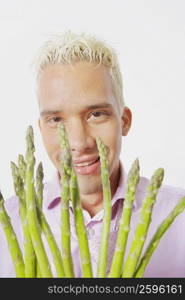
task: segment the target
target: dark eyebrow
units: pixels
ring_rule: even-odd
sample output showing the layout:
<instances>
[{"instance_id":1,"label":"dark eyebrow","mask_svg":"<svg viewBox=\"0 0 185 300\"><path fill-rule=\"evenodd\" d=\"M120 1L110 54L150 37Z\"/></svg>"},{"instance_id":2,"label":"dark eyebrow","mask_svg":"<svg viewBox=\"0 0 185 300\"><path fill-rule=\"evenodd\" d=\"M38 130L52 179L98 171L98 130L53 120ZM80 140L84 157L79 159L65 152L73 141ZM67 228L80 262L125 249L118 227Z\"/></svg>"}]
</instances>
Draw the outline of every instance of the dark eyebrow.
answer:
<instances>
[{"instance_id":1,"label":"dark eyebrow","mask_svg":"<svg viewBox=\"0 0 185 300\"><path fill-rule=\"evenodd\" d=\"M101 104L96 104L90 105L85 107L85 110L93 109L106 108L112 108L112 105L108 103L99 103ZM50 115L54 114L53 115L58 113L62 113L62 110L44 110L40 112L40 116Z\"/></svg>"}]
</instances>

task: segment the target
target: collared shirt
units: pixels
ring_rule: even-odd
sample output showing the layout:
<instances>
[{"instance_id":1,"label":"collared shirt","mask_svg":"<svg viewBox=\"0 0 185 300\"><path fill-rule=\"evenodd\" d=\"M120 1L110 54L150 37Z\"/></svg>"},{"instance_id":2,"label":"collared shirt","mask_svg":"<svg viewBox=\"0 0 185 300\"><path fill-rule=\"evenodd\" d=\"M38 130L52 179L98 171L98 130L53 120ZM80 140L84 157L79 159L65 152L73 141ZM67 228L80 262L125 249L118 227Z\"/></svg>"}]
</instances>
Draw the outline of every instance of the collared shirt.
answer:
<instances>
[{"instance_id":1,"label":"collared shirt","mask_svg":"<svg viewBox=\"0 0 185 300\"><path fill-rule=\"evenodd\" d=\"M182 212L175 220L171 226L162 238L149 263L145 271L144 277L185 277L185 212ZM44 192L43 211L45 215L60 249L61 230L60 232L60 198L61 190L57 171L50 182L45 183L44 188ZM170 212L181 197L185 196L185 190L165 185L160 188L156 203L153 210L152 219L147 236L143 251L145 250L151 238L159 225ZM111 262L115 247L119 223L123 207L126 189L126 184L127 176L120 161L120 177L118 187L112 199L112 212L110 229L107 274L110 270ZM96 277L99 251L100 247L102 223L103 219L103 209L93 217L85 210L83 210L84 220L87 232L93 271L94 276ZM141 177L137 188L136 197L133 207L125 257L127 257L129 249L139 217L142 203L149 180L145 177ZM4 234L0 225L0 277L15 277L15 272ZM80 253L75 228L73 209L70 203L70 210L71 249L75 273L75 277L81 277ZM6 208L22 249L23 245L23 240L19 215L18 202L18 198L14 196L6 200ZM51 266L54 277L56 275L51 253L44 237L43 238L44 243Z\"/></svg>"}]
</instances>

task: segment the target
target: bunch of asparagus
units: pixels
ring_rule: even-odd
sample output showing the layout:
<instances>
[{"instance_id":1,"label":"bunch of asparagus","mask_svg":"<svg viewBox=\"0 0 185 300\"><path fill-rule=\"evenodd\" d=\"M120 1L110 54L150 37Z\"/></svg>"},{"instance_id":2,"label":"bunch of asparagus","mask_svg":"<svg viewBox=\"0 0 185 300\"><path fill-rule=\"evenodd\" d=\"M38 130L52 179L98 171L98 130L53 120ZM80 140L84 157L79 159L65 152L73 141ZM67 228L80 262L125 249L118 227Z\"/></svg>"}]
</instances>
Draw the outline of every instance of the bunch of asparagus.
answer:
<instances>
[{"instance_id":1,"label":"bunch of asparagus","mask_svg":"<svg viewBox=\"0 0 185 300\"><path fill-rule=\"evenodd\" d=\"M26 156L19 155L17 165L11 161L11 166L15 192L19 200L19 210L24 240L23 249L22 253L19 243L4 205L4 199L0 191L0 222L5 234L17 277L35 278L36 277L53 277L48 257L43 242L43 235L44 235L51 251L57 276L61 278L66 277L75 277L72 257L70 245L70 233L69 200L73 204L76 232L78 240L80 253L82 277L93 277L90 252L83 215L77 178L75 171L72 165L69 144L64 125L60 123L59 128L59 133L62 157L61 162L61 245L59 248L50 227L42 210L43 192L43 179L44 175L43 170L42 163L39 163L36 172L36 181L34 177L35 171L34 140L33 129L29 125L26 136ZM139 182L139 162L137 158L131 168L128 175L126 193L117 238L115 249L109 273L107 275L108 246L111 216L111 193L108 168L107 149L99 137L97 137L96 141L99 153L101 165L101 176L103 192L104 210L100 249L98 261L96 277L143 277L148 263L161 238L177 216L185 209L185 197L181 198L178 203L167 217L158 227L143 255L142 252L151 220L152 211L155 203L158 191L162 183L164 175L164 171L161 167L155 171L147 188L145 197L142 202L142 206L139 219L126 260L125 259L125 253L130 226L132 208L136 193L136 189Z\"/></svg>"}]
</instances>

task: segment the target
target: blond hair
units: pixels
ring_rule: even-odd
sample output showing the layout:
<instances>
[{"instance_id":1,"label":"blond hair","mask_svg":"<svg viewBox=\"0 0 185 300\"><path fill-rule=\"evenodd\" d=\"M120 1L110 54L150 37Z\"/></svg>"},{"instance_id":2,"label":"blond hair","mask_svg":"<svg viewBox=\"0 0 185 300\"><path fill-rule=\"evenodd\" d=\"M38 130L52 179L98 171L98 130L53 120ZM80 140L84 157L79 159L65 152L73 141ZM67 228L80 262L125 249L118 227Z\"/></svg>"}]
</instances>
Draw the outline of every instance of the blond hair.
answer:
<instances>
[{"instance_id":1,"label":"blond hair","mask_svg":"<svg viewBox=\"0 0 185 300\"><path fill-rule=\"evenodd\" d=\"M107 67L109 72L112 79L113 87L113 91L120 108L124 107L123 89L122 82L122 76L119 65L117 55L112 47L108 46L104 41L98 39L93 36L88 35L84 33L78 34L72 33L70 30L65 33L60 35L56 35L52 36L50 40L46 41L41 48L37 56L36 61L36 73L37 79L40 74L48 64L62 63L63 64L72 64L79 61L85 61L93 63L97 63L97 67L101 64Z\"/></svg>"}]
</instances>

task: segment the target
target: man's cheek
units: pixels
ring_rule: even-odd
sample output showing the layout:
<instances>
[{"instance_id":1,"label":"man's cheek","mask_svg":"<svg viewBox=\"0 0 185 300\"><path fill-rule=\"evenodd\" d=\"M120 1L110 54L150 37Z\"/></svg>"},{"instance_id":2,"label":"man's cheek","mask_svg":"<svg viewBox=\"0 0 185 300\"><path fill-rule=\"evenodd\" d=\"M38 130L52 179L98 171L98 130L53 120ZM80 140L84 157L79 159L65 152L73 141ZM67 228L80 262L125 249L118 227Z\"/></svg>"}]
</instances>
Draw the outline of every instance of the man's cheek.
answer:
<instances>
[{"instance_id":1,"label":"man's cheek","mask_svg":"<svg viewBox=\"0 0 185 300\"><path fill-rule=\"evenodd\" d=\"M52 148L54 149L60 146L59 144L59 140L58 136L48 135L48 134L46 135L45 133L44 138L44 142L45 146L49 149L53 149Z\"/></svg>"}]
</instances>

